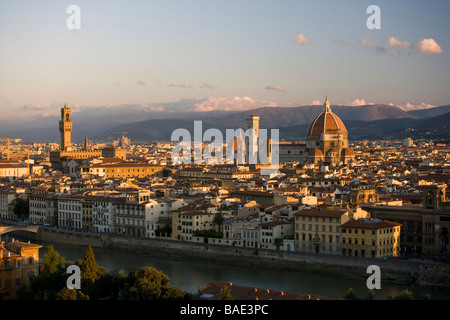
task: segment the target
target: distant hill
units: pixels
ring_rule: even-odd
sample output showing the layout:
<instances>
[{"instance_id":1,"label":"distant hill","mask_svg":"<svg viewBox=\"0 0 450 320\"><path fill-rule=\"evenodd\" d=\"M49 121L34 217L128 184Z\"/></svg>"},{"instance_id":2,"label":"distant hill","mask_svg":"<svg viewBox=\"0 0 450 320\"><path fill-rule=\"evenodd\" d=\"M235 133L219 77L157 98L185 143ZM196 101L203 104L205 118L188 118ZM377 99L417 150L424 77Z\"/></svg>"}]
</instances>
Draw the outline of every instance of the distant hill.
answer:
<instances>
[{"instance_id":1,"label":"distant hill","mask_svg":"<svg viewBox=\"0 0 450 320\"><path fill-rule=\"evenodd\" d=\"M370 140L381 139L403 139L409 137L416 139L422 139L427 138L431 139L446 138L450 137L450 112L432 118L420 119L387 119L372 121L357 121L353 120L345 121L346 128L349 133L349 139L358 140L366 139ZM280 139L291 140L305 139L309 125L297 125L289 127L280 128Z\"/></svg>"},{"instance_id":2,"label":"distant hill","mask_svg":"<svg viewBox=\"0 0 450 320\"><path fill-rule=\"evenodd\" d=\"M175 103L164 105L166 111L152 110L153 106L126 105L113 108L107 107L91 107L75 111L72 115L73 122L72 142L83 142L85 135L97 142L109 142L119 139L124 131L133 142L147 142L157 140L169 140L173 131L178 128L192 128L193 120L203 120L203 129L214 128L224 130L230 128L246 128L245 118L251 113L260 116L260 127L269 129L274 128L279 128L284 136L298 139L305 136L308 126L323 109L323 105L291 107L263 107L245 111L217 111L199 112L194 110L193 103L204 100L181 100ZM412 120L422 120L444 115L450 111L450 105L428 109L411 111L407 112L397 107L390 105L378 104L354 107L350 106L332 106L332 110L345 122L350 134L350 138L367 137L385 137L387 133L402 130L415 126L418 134L426 135L426 128L418 128L420 123ZM36 115L31 121L12 121L0 120L0 136L7 137L21 138L24 142L59 142L60 138L58 124L59 116L44 116ZM438 135L446 130L446 125L442 124L431 131ZM442 121L446 117L435 120L428 124L434 126L435 121Z\"/></svg>"},{"instance_id":3,"label":"distant hill","mask_svg":"<svg viewBox=\"0 0 450 320\"><path fill-rule=\"evenodd\" d=\"M446 105L448 106L442 106L429 109L417 110L407 112L414 117L417 118L422 119L436 117L444 114L450 112L450 105Z\"/></svg>"},{"instance_id":4,"label":"distant hill","mask_svg":"<svg viewBox=\"0 0 450 320\"><path fill-rule=\"evenodd\" d=\"M299 107L266 107L248 111L239 112L218 117L200 117L188 119L156 119L126 124L114 127L94 137L95 140L104 141L110 140L117 136L113 133L124 131L128 132L127 137L134 141L146 142L157 140L170 140L172 132L178 128L184 128L193 132L193 120L201 120L203 125L203 130L210 128L216 128L223 131L227 129L242 128L246 128L245 118L251 113L260 117L260 128L272 129L273 128L284 128L289 133L289 127L297 126L301 127L308 126L314 119L319 114L323 111L323 106L301 106ZM354 121L364 122L377 120L400 119L409 119L413 120L417 118L395 106L378 104L379 105L373 105L353 107L347 106L332 106L332 110L345 122Z\"/></svg>"}]
</instances>

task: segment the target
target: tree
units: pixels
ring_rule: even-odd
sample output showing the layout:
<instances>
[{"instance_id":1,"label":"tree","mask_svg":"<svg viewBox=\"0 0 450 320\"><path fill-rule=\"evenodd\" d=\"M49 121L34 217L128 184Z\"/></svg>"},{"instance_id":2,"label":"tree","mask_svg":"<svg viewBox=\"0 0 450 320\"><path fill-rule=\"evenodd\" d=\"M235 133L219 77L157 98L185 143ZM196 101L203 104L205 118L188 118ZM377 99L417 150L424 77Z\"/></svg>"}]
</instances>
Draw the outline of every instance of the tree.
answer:
<instances>
[{"instance_id":1,"label":"tree","mask_svg":"<svg viewBox=\"0 0 450 320\"><path fill-rule=\"evenodd\" d=\"M278 248L284 245L284 240L281 238L275 238L274 241L274 243L277 249L280 249Z\"/></svg>"},{"instance_id":2,"label":"tree","mask_svg":"<svg viewBox=\"0 0 450 320\"><path fill-rule=\"evenodd\" d=\"M47 246L47 250L48 250L44 257L40 270L40 274L48 275L51 274L63 271L67 262L64 257L63 257L54 249L53 245L49 245L51 246Z\"/></svg>"},{"instance_id":3,"label":"tree","mask_svg":"<svg viewBox=\"0 0 450 320\"><path fill-rule=\"evenodd\" d=\"M234 297L231 295L231 291L228 286L224 286L221 291L220 301L221 300L234 300Z\"/></svg>"},{"instance_id":4,"label":"tree","mask_svg":"<svg viewBox=\"0 0 450 320\"><path fill-rule=\"evenodd\" d=\"M353 288L349 288L347 292L345 293L344 298L344 299L351 300L357 300L357 296L355 290L354 292Z\"/></svg>"},{"instance_id":5,"label":"tree","mask_svg":"<svg viewBox=\"0 0 450 320\"><path fill-rule=\"evenodd\" d=\"M406 289L403 291L394 298L396 300L413 300L413 296L412 292Z\"/></svg>"},{"instance_id":6,"label":"tree","mask_svg":"<svg viewBox=\"0 0 450 320\"><path fill-rule=\"evenodd\" d=\"M186 298L187 294L179 288L170 286L168 276L152 267L141 267L129 277L129 291L124 298L135 300L169 300L182 299Z\"/></svg>"},{"instance_id":7,"label":"tree","mask_svg":"<svg viewBox=\"0 0 450 320\"><path fill-rule=\"evenodd\" d=\"M32 297L35 299L47 299L52 300L56 299L58 293L66 284L67 279L66 266L71 263L68 261L57 252L52 245L47 246L48 251L44 256L40 270L40 274L31 281L29 291L23 294L22 296Z\"/></svg>"},{"instance_id":8,"label":"tree","mask_svg":"<svg viewBox=\"0 0 450 320\"><path fill-rule=\"evenodd\" d=\"M105 273L102 271L102 267L101 269L96 262L93 250L91 246L88 246L86 249L84 258L83 259L80 266L81 272L81 280L88 281L93 283L100 278L101 274Z\"/></svg>"},{"instance_id":9,"label":"tree","mask_svg":"<svg viewBox=\"0 0 450 320\"><path fill-rule=\"evenodd\" d=\"M70 289L66 287L65 287L59 291L57 295L56 300L89 300L89 297L82 292L82 291L74 289Z\"/></svg>"},{"instance_id":10,"label":"tree","mask_svg":"<svg viewBox=\"0 0 450 320\"><path fill-rule=\"evenodd\" d=\"M107 273L105 268L99 267L96 262L93 250L91 246L86 247L84 258L76 263L80 266L81 289L83 292L91 297L98 297L102 288L94 283Z\"/></svg>"},{"instance_id":11,"label":"tree","mask_svg":"<svg viewBox=\"0 0 450 320\"><path fill-rule=\"evenodd\" d=\"M223 223L224 219L223 215L221 211L220 211L216 213L214 218L213 220L213 224L214 224L218 226L218 230L220 231L221 229L221 227Z\"/></svg>"}]
</instances>

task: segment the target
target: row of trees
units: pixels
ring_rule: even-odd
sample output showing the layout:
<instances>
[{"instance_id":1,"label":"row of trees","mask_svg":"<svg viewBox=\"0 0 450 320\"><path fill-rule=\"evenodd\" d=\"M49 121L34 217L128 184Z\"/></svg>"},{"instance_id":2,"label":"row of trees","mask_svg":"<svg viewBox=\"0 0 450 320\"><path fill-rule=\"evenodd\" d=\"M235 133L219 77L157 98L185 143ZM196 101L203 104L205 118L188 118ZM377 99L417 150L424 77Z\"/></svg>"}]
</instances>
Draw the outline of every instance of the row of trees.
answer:
<instances>
[{"instance_id":1,"label":"row of trees","mask_svg":"<svg viewBox=\"0 0 450 320\"><path fill-rule=\"evenodd\" d=\"M188 299L190 295L179 288L170 285L168 276L152 267L142 267L132 272L119 271L111 273L96 263L92 247L88 246L85 252L84 258L73 262L68 261L57 252L53 246L47 246L48 251L45 255L40 268L40 274L32 280L30 286L21 288L18 298L29 300L175 300ZM68 289L67 280L70 275L66 273L68 265L76 265L80 267L80 277L81 289Z\"/></svg>"},{"instance_id":2,"label":"row of trees","mask_svg":"<svg viewBox=\"0 0 450 320\"><path fill-rule=\"evenodd\" d=\"M372 290L368 290L367 297L365 298L358 297L354 289L353 288L349 288L345 294L343 298L346 300L373 300L376 293ZM405 290L401 292L397 295L388 297L388 300L414 300L414 297L412 292L406 289ZM420 298L423 300L428 300L432 298L429 294L425 294Z\"/></svg>"}]
</instances>

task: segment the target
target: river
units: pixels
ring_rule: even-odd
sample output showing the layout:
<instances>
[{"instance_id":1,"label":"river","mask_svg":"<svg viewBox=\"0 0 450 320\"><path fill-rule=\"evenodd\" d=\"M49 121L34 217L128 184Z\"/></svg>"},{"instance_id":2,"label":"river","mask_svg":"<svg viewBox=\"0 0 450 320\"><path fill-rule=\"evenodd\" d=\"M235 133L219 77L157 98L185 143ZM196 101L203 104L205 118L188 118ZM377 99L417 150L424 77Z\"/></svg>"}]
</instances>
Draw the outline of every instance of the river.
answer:
<instances>
[{"instance_id":1,"label":"river","mask_svg":"<svg viewBox=\"0 0 450 320\"><path fill-rule=\"evenodd\" d=\"M184 261L178 258L169 259L165 257L153 256L149 253L137 253L124 250L116 250L108 248L94 248L96 262L110 272L121 270L128 271L144 266L151 266L161 271L169 277L171 285L179 287L185 291L195 293L199 288L211 281L216 281L244 285L254 287L324 296L336 298L343 297L349 288L353 288L359 298L366 298L368 291L365 280L348 279L302 272L284 271L269 269L252 269L241 266L229 266L215 262L196 261L194 260ZM432 299L445 300L450 300L450 288L416 286L411 284L401 284L381 280L381 289L375 291L375 299L384 300L397 295L405 289L410 290L416 299L420 299L425 293L430 294ZM53 244L54 248L67 260L72 261L83 258L85 247L71 245ZM45 246L40 251L40 257L43 258L47 250ZM44 246L49 244L43 243Z\"/></svg>"}]
</instances>

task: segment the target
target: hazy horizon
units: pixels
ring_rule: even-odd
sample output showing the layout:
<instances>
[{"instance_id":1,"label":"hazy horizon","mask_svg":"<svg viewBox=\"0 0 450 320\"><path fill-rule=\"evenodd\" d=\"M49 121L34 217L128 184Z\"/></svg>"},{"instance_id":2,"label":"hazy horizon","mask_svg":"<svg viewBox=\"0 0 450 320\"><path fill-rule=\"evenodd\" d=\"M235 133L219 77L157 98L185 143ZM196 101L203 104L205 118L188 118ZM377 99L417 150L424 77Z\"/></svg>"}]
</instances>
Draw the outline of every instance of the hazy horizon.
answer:
<instances>
[{"instance_id":1,"label":"hazy horizon","mask_svg":"<svg viewBox=\"0 0 450 320\"><path fill-rule=\"evenodd\" d=\"M407 111L449 105L450 64L448 55L450 22L446 15L450 10L449 1L333 1L316 1L284 0L275 2L256 0L222 2L201 0L193 1L79 1L81 29L72 31L65 24L71 15L66 12L72 1L42 1L0 2L0 64L2 71L0 78L0 102L1 120L20 121L57 115L65 102L75 110L91 108L98 111L135 106L160 112L176 107L200 112L247 110L264 106L293 107L308 105L322 105L327 95L332 105L392 104ZM372 4L379 5L381 14L381 29L369 30L366 23L370 15L365 11Z\"/></svg>"}]
</instances>

